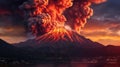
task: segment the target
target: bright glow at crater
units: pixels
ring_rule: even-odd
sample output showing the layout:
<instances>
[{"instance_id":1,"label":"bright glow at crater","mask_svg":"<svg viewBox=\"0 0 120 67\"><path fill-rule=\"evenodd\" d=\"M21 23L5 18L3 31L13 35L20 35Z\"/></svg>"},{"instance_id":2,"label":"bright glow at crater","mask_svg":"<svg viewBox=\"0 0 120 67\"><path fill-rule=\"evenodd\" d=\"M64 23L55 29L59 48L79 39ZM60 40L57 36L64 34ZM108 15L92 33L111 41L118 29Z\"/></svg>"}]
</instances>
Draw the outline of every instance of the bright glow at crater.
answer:
<instances>
[{"instance_id":1,"label":"bright glow at crater","mask_svg":"<svg viewBox=\"0 0 120 67\"><path fill-rule=\"evenodd\" d=\"M66 25L65 26L64 25L65 29L70 30L72 30L70 26Z\"/></svg>"}]
</instances>

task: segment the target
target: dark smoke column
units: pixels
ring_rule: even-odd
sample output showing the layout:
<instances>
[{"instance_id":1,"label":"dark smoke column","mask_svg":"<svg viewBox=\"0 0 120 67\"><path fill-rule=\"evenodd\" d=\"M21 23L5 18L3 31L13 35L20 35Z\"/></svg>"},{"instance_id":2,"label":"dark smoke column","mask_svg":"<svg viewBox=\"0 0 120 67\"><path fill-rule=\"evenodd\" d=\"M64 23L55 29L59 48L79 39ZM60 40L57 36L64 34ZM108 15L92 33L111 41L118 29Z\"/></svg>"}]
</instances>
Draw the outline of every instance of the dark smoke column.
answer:
<instances>
[{"instance_id":1,"label":"dark smoke column","mask_svg":"<svg viewBox=\"0 0 120 67\"><path fill-rule=\"evenodd\" d=\"M25 18L28 23L28 25L30 28L30 29L34 35L39 36L44 34L52 30L53 29L57 28L59 26L64 26L66 19L64 15L63 14L64 10L67 8L71 7L72 5L72 0L28 0L28 1L23 3L20 7L24 12L25 14Z\"/></svg>"},{"instance_id":2,"label":"dark smoke column","mask_svg":"<svg viewBox=\"0 0 120 67\"><path fill-rule=\"evenodd\" d=\"M41 12L46 8L46 7L48 4L48 0L28 0L28 1L23 3L20 7L20 10L21 8L24 12L26 22L27 21L29 29L35 36L38 36L43 34L47 32L46 31L43 25L44 23L44 18L45 20L47 16L48 20L50 18L48 14L45 14ZM39 12L37 11L39 10ZM38 8L39 6L39 9Z\"/></svg>"}]
</instances>

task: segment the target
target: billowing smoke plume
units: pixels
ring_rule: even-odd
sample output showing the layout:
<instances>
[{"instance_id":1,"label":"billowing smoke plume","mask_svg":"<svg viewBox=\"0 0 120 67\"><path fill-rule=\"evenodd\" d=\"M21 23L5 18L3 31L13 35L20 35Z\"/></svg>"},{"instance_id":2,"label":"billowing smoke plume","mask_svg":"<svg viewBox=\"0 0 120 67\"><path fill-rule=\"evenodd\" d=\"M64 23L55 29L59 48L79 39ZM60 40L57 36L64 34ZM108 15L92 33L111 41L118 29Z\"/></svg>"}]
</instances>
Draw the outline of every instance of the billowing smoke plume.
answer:
<instances>
[{"instance_id":1,"label":"billowing smoke plume","mask_svg":"<svg viewBox=\"0 0 120 67\"><path fill-rule=\"evenodd\" d=\"M20 8L24 10L25 14L25 19L27 19L28 25L29 26L31 31L32 31L34 35L39 36L44 34L50 32L50 31L60 27L64 27L65 25L69 25L72 29L78 33L80 33L81 27L84 27L85 24L87 19L90 18L91 15L92 17L93 11L90 7L92 3L96 3L97 4L103 2L105 2L105 0L28 0L28 1L23 3L20 7Z\"/></svg>"},{"instance_id":2,"label":"billowing smoke plume","mask_svg":"<svg viewBox=\"0 0 120 67\"><path fill-rule=\"evenodd\" d=\"M91 8L90 7L92 3L98 4L107 1L105 0L74 0L73 2L73 6L66 10L65 13L64 13L67 19L67 24L71 26L72 30L73 29L78 33L80 33L82 26L83 28L86 23L88 18L89 19L93 14L93 9Z\"/></svg>"}]
</instances>

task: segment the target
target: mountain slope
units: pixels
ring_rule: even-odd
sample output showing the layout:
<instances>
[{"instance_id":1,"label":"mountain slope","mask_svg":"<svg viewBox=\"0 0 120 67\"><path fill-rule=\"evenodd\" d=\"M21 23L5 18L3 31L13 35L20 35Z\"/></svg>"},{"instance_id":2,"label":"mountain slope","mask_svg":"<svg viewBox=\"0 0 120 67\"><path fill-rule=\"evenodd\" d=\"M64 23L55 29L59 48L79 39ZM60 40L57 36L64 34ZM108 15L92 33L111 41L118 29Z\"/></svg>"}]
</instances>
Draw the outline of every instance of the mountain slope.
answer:
<instances>
[{"instance_id":1,"label":"mountain slope","mask_svg":"<svg viewBox=\"0 0 120 67\"><path fill-rule=\"evenodd\" d=\"M13 46L1 39L0 40L0 47L13 47Z\"/></svg>"},{"instance_id":2,"label":"mountain slope","mask_svg":"<svg viewBox=\"0 0 120 67\"><path fill-rule=\"evenodd\" d=\"M59 48L75 47L88 48L92 48L103 47L103 45L96 42L90 41L92 40L87 39L84 37L80 35L73 31L67 30L63 28L57 28L59 29L55 29L48 33L38 37L37 38L32 40L28 40L28 41L17 44L16 45L20 47L32 47L37 48L44 47Z\"/></svg>"},{"instance_id":3,"label":"mountain slope","mask_svg":"<svg viewBox=\"0 0 120 67\"><path fill-rule=\"evenodd\" d=\"M16 47L11 44L8 43L1 39L0 40L0 59L2 57L6 58L10 58L10 59L14 58L15 59L19 59L24 58L25 54L25 52L24 54L25 50L23 50L20 48Z\"/></svg>"}]
</instances>

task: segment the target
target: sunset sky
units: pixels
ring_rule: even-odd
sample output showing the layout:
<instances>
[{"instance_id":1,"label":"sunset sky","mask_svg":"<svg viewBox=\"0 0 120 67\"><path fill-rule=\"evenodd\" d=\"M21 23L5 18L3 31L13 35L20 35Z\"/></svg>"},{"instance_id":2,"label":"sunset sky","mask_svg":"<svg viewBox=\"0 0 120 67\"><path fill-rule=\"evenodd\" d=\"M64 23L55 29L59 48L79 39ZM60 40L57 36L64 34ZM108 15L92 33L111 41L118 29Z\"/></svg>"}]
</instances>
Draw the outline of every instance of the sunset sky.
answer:
<instances>
[{"instance_id":1,"label":"sunset sky","mask_svg":"<svg viewBox=\"0 0 120 67\"><path fill-rule=\"evenodd\" d=\"M94 41L96 41L105 45L115 45L120 46L120 0L109 0L105 3L104 3L97 5L93 5L92 7L94 10L94 14L89 20L88 18L88 22L82 30L81 33L81 35L85 36L85 37L90 39ZM10 43L18 43L22 41L24 41L32 37L29 35L28 34L26 30L25 31L25 26L26 24L23 19L23 15L20 11L18 7L24 0L0 0L0 39L2 39Z\"/></svg>"}]
</instances>

